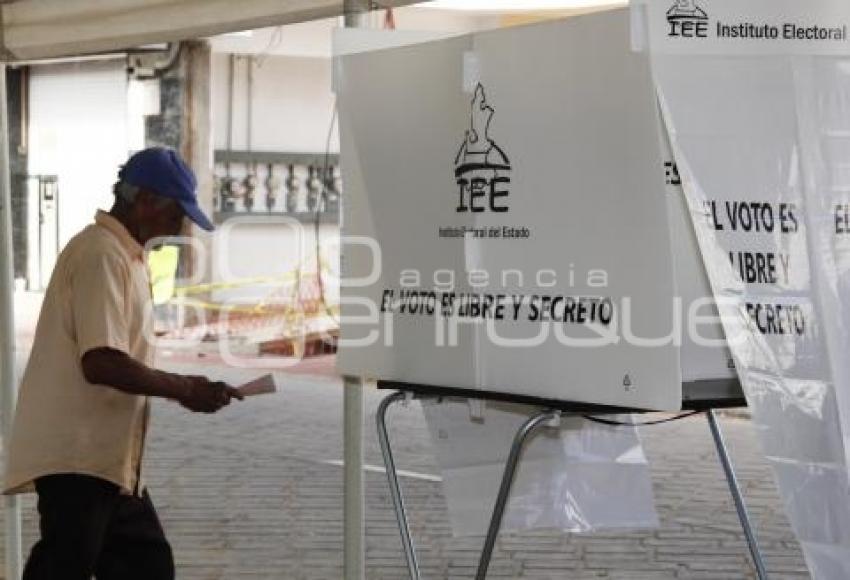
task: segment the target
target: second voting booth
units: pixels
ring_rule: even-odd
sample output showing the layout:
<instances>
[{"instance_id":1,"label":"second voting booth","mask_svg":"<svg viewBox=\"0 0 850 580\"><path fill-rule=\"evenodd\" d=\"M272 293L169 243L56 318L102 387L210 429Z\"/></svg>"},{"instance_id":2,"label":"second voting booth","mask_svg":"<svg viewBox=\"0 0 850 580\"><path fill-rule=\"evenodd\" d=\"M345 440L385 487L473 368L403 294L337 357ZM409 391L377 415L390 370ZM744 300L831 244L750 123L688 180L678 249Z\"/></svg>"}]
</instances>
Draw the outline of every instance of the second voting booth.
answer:
<instances>
[{"instance_id":1,"label":"second voting booth","mask_svg":"<svg viewBox=\"0 0 850 580\"><path fill-rule=\"evenodd\" d=\"M463 425L495 421L503 403L525 405L526 420L517 428L498 487L477 575L483 579L515 478L521 481L523 445L545 426L564 430L564 418L584 417L587 422L629 411L706 410L759 576L767 576L712 410L749 403L788 513L815 578L850 577L850 514L845 514L848 496L844 427L846 388L845 286L847 214L846 127L850 126L847 8L825 1L819 10L788 0L781 2L654 2L574 19L428 41L397 35L340 37L334 83L339 97L343 169L348 197L344 210L343 319L339 367L344 374L376 377L381 387L395 390L378 410L378 425L411 578L420 576L384 419L389 405L410 398L427 399L430 418L455 414L439 431L452 450L441 459L463 463L463 451L487 456L494 444ZM470 400L467 417L451 405Z\"/></svg>"}]
</instances>

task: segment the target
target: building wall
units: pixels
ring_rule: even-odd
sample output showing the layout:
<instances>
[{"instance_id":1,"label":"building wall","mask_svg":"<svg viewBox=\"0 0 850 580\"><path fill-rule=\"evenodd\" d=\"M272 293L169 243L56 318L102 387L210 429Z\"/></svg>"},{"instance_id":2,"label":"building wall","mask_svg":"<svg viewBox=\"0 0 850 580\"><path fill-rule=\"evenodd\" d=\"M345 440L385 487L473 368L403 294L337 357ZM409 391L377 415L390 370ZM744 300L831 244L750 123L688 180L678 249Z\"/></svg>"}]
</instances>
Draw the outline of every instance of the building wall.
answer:
<instances>
[{"instance_id":1,"label":"building wall","mask_svg":"<svg viewBox=\"0 0 850 580\"><path fill-rule=\"evenodd\" d=\"M251 116L252 149L259 151L302 152L324 152L335 100L331 88L331 60L322 58L278 56L256 57L237 56L235 64L232 130L232 147L236 150L248 149L248 81L249 67L253 67L253 94ZM212 99L214 148L227 149L227 122L229 54L214 53L212 59ZM335 130L331 140L331 152L337 152L339 147Z\"/></svg>"},{"instance_id":2,"label":"building wall","mask_svg":"<svg viewBox=\"0 0 850 580\"><path fill-rule=\"evenodd\" d=\"M248 135L248 74L253 73L250 119L251 151L324 153L327 147L332 154L339 151L338 131L335 126L328 136L334 109L334 96L331 90L331 60L323 58L278 56L262 57L236 56L233 78L232 149L249 150ZM316 236L313 224L296 225L258 220L240 222L224 235L216 235L213 246L212 278L215 282L234 284L214 292L213 297L221 301L249 302L261 300L279 291L274 285L253 284L241 285L244 281L260 277L280 277L298 268L306 272L316 272ZM215 149L228 149L229 54L214 53L212 60L212 83L213 141ZM319 232L323 259L337 267L339 259L339 229L333 225L321 225ZM242 178L245 169L233 166L231 175Z\"/></svg>"},{"instance_id":3,"label":"building wall","mask_svg":"<svg viewBox=\"0 0 850 580\"><path fill-rule=\"evenodd\" d=\"M214 291L213 298L217 301L239 304L276 301L285 298L285 289L292 280L291 276L298 270L307 278L311 277L317 272L315 231L313 225L281 222L274 224L260 224L231 221L213 238L213 279L221 284L229 285ZM323 267L323 277L329 302L337 301L339 294L337 281L339 262L339 228L326 225L320 228L320 255L323 262L330 265L330 272Z\"/></svg>"},{"instance_id":4,"label":"building wall","mask_svg":"<svg viewBox=\"0 0 850 580\"><path fill-rule=\"evenodd\" d=\"M212 85L213 141L215 149L224 149L284 152L335 153L339 151L338 126L331 127L335 98L331 90L332 72L331 52L333 28L339 25L337 18L282 27L257 30L249 34L223 35L212 40ZM213 280L235 282L261 276L279 276L297 267L315 271L316 239L314 227L309 223L297 231L276 223L240 224L229 236L216 238L214 247ZM415 8L395 10L398 29L440 31L444 33L460 33L500 26L499 16L482 16ZM322 256L338 274L339 254L339 228L332 225L324 225L318 230ZM219 300L250 301L274 292L271 288L246 286L219 290L213 294ZM229 61L231 52L236 55L233 78L233 101L230 139L228 139ZM382 25L383 11L373 14L371 26L378 27ZM250 113L248 105L249 83L253 94ZM232 168L232 176L241 177L240 169ZM333 287L333 295L338 295L338 287Z\"/></svg>"},{"instance_id":5,"label":"building wall","mask_svg":"<svg viewBox=\"0 0 850 580\"><path fill-rule=\"evenodd\" d=\"M30 155L26 170L32 174L54 174L59 176L60 200L60 247L89 222L97 208L108 208L112 201L111 186L131 147L132 119L128 122L128 102L124 63L119 60L36 66L32 68L30 96ZM253 131L256 150L313 152L324 150L333 108L333 97L330 90L330 63L327 59L272 57L254 65ZM301 263L304 270L314 269L315 241L314 228L308 224L303 230L301 246L312 249L307 256L295 252L297 236L287 229L272 225L242 225L223 242L213 240L212 255L222 254L222 260L210 260L213 282L232 277L222 263L235 264L228 270L239 279L276 275L291 270ZM214 55L212 66L213 139L215 148L227 147L227 55ZM246 147L246 59L241 59L237 72L234 109L234 148ZM329 260L336 263L338 254L335 249L338 232L334 226L322 226L320 237ZM254 299L261 290L239 287L214 295L218 299ZM330 149L338 151L338 141L334 133ZM47 264L45 271L49 272L53 264Z\"/></svg>"},{"instance_id":6,"label":"building wall","mask_svg":"<svg viewBox=\"0 0 850 580\"><path fill-rule=\"evenodd\" d=\"M331 88L332 61L328 57L333 22L326 21L260 31L249 35L220 37L212 41L211 78L212 137L213 149L251 149L259 151L333 153L340 151L337 127L331 128L335 100ZM60 189L60 242L61 246L90 221L95 209L111 205L111 186L130 149L139 146L139 111L128 103L128 89L123 60L33 66L31 92L31 154L28 165L29 173L58 174ZM305 270L314 269L316 237L311 223L301 230L301 243L288 227L267 223L241 225L226 239L212 240L212 255L225 257L207 261L212 282L275 275L300 267ZM493 25L492 20L440 15L425 10L414 19L415 12L397 11L396 23L402 28L419 28L461 31ZM319 232L325 260L338 264L338 227L323 224ZM232 131L228 140L229 55L221 50L239 51L242 42L255 57L237 56L233 80ZM258 292L239 286L214 293L216 299L253 299ZM307 48L299 52L287 44L292 41ZM303 56L274 54L282 48ZM252 98L248 107L249 72L251 76ZM222 259L236 265L228 269L221 266ZM276 30L281 42L275 41Z\"/></svg>"},{"instance_id":7,"label":"building wall","mask_svg":"<svg viewBox=\"0 0 850 580\"><path fill-rule=\"evenodd\" d=\"M31 67L30 98L30 135L28 167L29 174L54 174L59 176L59 241L61 246L90 222L96 209L111 207L113 186L119 167L126 159L129 149L127 131L127 90L123 60L109 61L43 65Z\"/></svg>"}]
</instances>

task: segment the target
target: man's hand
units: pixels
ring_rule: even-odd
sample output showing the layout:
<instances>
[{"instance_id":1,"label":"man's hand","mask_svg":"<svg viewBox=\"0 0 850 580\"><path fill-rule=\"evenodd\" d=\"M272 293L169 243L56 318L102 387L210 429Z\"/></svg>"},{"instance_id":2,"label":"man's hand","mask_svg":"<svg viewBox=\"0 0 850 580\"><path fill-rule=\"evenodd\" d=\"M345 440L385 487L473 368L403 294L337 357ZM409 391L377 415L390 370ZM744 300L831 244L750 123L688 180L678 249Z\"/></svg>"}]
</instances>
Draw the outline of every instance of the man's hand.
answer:
<instances>
[{"instance_id":1,"label":"man's hand","mask_svg":"<svg viewBox=\"0 0 850 580\"><path fill-rule=\"evenodd\" d=\"M229 404L232 398L243 399L243 393L223 382L214 382L202 376L181 375L153 369L132 358L124 352L108 348L97 348L87 351L81 358L81 367L86 380L93 385L104 385L132 395L161 397L178 401L185 407L193 411L212 413Z\"/></svg>"},{"instance_id":2,"label":"man's hand","mask_svg":"<svg viewBox=\"0 0 850 580\"><path fill-rule=\"evenodd\" d=\"M185 389L184 394L179 401L182 406L194 412L213 413L228 405L233 397L243 401L243 395L235 388L221 381L211 381L203 376L186 375L182 377L185 382Z\"/></svg>"}]
</instances>

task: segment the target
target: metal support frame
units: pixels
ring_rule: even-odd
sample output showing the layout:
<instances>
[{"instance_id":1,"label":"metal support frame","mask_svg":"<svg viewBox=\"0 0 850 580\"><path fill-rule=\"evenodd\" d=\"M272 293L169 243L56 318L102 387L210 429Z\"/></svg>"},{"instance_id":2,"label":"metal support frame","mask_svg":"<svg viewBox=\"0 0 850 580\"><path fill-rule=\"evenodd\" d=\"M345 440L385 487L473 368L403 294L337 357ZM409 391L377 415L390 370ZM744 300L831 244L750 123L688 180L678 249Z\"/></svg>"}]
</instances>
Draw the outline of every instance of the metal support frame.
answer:
<instances>
[{"instance_id":1,"label":"metal support frame","mask_svg":"<svg viewBox=\"0 0 850 580\"><path fill-rule=\"evenodd\" d=\"M495 544L499 532L522 451L527 440L543 426L561 415L561 411L549 409L533 414L516 432L506 464L479 561L475 580L485 580ZM379 405L376 416L377 430L394 508L404 551L410 580L421 580L421 574L411 533L406 509L385 420L389 408L393 403L407 399L407 395L402 391L397 391L384 398ZM713 410L707 410L706 414L717 451L736 509L738 517L743 528L759 580L769 580L763 559L725 443ZM419 399L429 397L419 395Z\"/></svg>"},{"instance_id":2,"label":"metal support frame","mask_svg":"<svg viewBox=\"0 0 850 580\"><path fill-rule=\"evenodd\" d=\"M376 417L378 436L386 469L393 504L395 510L408 570L411 580L420 580L420 570L411 535L406 511L386 425L386 418L387 410L392 403L405 399L405 394L399 391L384 398L379 405Z\"/></svg>"},{"instance_id":3,"label":"metal support frame","mask_svg":"<svg viewBox=\"0 0 850 580\"><path fill-rule=\"evenodd\" d=\"M476 575L476 580L485 580L495 544L501 525L520 457L525 443L538 429L560 416L560 410L545 410L532 416L518 430L513 441L489 524ZM403 392L399 391L383 399L378 408L376 418L378 437L382 452L394 507L400 532L408 570L411 580L421 580L421 574L411 534L405 505L386 426L387 409L395 402L403 400L407 397Z\"/></svg>"},{"instance_id":4,"label":"metal support frame","mask_svg":"<svg viewBox=\"0 0 850 580\"><path fill-rule=\"evenodd\" d=\"M754 531L752 527L748 511L733 467L714 410L707 410L706 415L717 451L735 506L741 524L744 531L749 550L759 579L767 580L768 576L759 545Z\"/></svg>"},{"instance_id":5,"label":"metal support frame","mask_svg":"<svg viewBox=\"0 0 850 580\"><path fill-rule=\"evenodd\" d=\"M507 504L520 456L525 443L536 431L550 421L559 417L562 412L555 410L547 410L538 413L529 418L518 430L513 441L496 500L481 555L476 575L476 580L481 580L485 579Z\"/></svg>"}]
</instances>

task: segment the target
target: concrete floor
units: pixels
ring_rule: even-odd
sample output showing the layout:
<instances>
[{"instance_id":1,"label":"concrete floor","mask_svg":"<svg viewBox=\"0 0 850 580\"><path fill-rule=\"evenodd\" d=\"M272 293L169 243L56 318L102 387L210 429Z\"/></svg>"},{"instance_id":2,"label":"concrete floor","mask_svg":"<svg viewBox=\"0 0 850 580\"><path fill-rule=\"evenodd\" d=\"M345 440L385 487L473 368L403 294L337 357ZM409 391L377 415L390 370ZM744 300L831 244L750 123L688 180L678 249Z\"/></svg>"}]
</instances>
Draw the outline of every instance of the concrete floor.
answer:
<instances>
[{"instance_id":1,"label":"concrete floor","mask_svg":"<svg viewBox=\"0 0 850 580\"><path fill-rule=\"evenodd\" d=\"M237 404L214 416L193 415L166 401L156 404L146 465L150 489L175 550L179 579L340 579L342 575L342 486L341 381L329 376L277 373L282 392ZM557 579L618 578L631 580L677 578L731 579L754 578L743 537L703 418L695 418L641 430L652 467L661 527L656 530L580 535L543 530L501 536L491 567L490 578ZM726 417L722 422L753 515L772 578L808 578L800 551L781 508L770 473L759 453L749 421ZM482 538L452 539L440 482L408 477L403 481L425 579L472 578ZM376 469L367 470L367 578L400 580L406 577L403 558L385 476ZM392 411L391 425L400 469L438 476L424 420L417 404ZM226 368L208 359L163 360L165 368L194 374L205 373L237 383L258 376L258 370ZM366 462L373 466L382 465L374 431L374 413L382 394L370 388L367 392ZM25 500L25 550L29 549L36 531L32 498ZM307 373L328 372L329 361L313 361Z\"/></svg>"}]
</instances>

